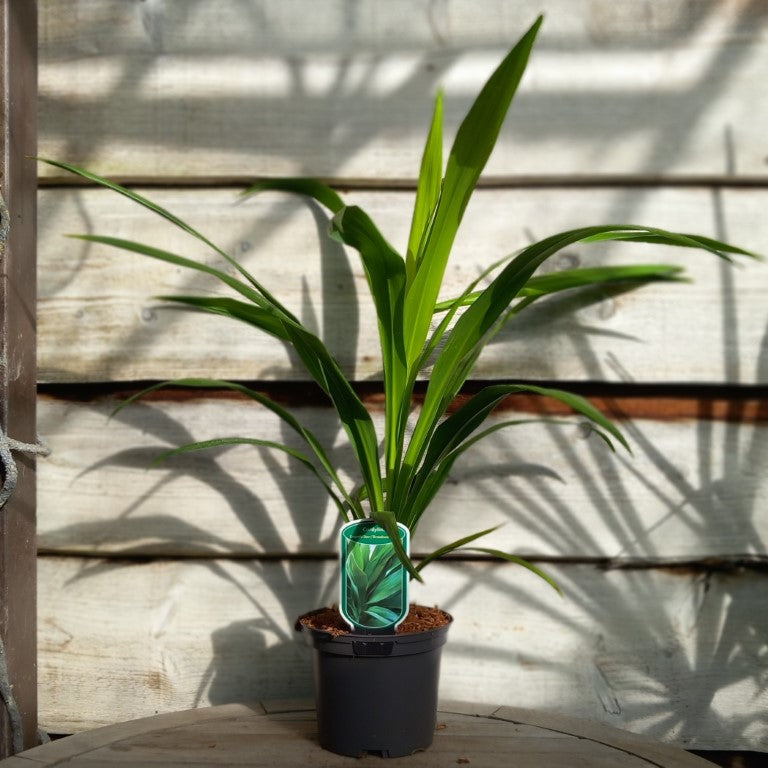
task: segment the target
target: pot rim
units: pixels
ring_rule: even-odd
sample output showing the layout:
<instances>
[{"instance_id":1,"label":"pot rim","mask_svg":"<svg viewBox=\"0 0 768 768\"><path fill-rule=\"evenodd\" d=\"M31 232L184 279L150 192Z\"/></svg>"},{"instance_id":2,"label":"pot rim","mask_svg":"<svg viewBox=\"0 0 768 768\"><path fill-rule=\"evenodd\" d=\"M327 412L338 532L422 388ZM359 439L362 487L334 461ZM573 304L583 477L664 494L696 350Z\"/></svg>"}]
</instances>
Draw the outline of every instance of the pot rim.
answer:
<instances>
[{"instance_id":1,"label":"pot rim","mask_svg":"<svg viewBox=\"0 0 768 768\"><path fill-rule=\"evenodd\" d=\"M326 634L335 638L354 637L355 640L377 640L390 639L395 640L445 631L453 624L453 616L443 609L439 609L449 620L441 626L411 632L377 633L373 632L367 633L356 632L349 630L343 633L336 633L315 628L302 623L302 620L326 611L327 607L320 607L301 614L296 620L294 627L297 632L307 631L318 634Z\"/></svg>"},{"instance_id":2,"label":"pot rim","mask_svg":"<svg viewBox=\"0 0 768 768\"><path fill-rule=\"evenodd\" d=\"M304 633L308 642L318 648L332 646L341 649L346 647L356 655L359 650L367 649L374 655L378 655L375 649L387 646L391 649L399 646L405 653L408 646L415 646L411 652L420 652L415 649L416 644L424 644L424 651L443 645L446 640L446 635L453 621L452 615L442 611L448 618L447 622L441 626L412 632L378 634L374 633L362 633L350 631L340 634L306 625L301 621L327 609L318 608L303 614L296 619L295 628L298 632ZM382 655L389 655L391 651Z\"/></svg>"}]
</instances>

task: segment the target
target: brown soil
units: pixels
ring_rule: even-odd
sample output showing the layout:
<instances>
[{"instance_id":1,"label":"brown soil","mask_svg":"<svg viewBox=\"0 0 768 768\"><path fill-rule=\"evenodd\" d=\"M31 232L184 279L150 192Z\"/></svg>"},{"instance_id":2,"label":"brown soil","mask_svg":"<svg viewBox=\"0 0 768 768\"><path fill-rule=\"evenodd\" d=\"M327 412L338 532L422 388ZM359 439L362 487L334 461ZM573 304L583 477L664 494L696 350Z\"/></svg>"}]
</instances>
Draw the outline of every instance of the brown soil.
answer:
<instances>
[{"instance_id":1,"label":"brown soil","mask_svg":"<svg viewBox=\"0 0 768 768\"><path fill-rule=\"evenodd\" d=\"M397 627L396 634L411 633L439 628L451 622L452 618L449 614L436 607L429 607L415 604L411 604L407 618ZM350 633L349 627L340 614L336 606L320 609L306 614L298 619L297 626L305 626L337 636Z\"/></svg>"}]
</instances>

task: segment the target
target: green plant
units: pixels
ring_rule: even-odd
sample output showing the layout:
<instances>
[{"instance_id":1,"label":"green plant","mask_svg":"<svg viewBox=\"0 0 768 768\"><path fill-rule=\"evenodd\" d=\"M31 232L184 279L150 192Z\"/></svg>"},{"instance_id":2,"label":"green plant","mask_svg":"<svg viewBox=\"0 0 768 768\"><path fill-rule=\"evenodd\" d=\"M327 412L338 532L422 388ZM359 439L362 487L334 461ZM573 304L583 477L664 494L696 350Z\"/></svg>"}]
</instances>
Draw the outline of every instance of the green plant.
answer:
<instances>
[{"instance_id":1,"label":"green plant","mask_svg":"<svg viewBox=\"0 0 768 768\"><path fill-rule=\"evenodd\" d=\"M255 438L231 437L178 447L162 457L228 444L252 444L284 451L304 464L320 479L344 519L372 517L387 531L411 576L421 579L420 569L436 558L464 547L522 564L554 584L540 569L514 555L475 545L476 540L495 529L474 532L433 552L416 565L406 556L395 527L399 521L413 532L458 458L474 444L496 430L522 422L508 421L483 429L485 419L504 398L517 393L532 393L560 401L588 420L613 451L615 442L629 449L617 427L584 398L562 390L521 383L500 383L486 387L454 411L449 411L485 345L509 322L544 296L599 284L633 287L653 281L681 279L681 268L669 265L634 265L564 270L539 276L534 273L547 259L572 244L624 241L697 248L729 260L731 254L755 255L711 238L634 225L588 226L549 236L488 267L462 294L448 301L438 299L449 254L468 202L491 152L522 75L542 21L540 17L508 54L484 86L458 130L443 172L442 96L438 94L420 169L410 234L404 257L386 241L364 209L345 203L335 190L316 180L301 178L263 179L244 192L248 196L264 190L278 190L310 196L331 212L330 236L359 252L377 312L385 394L385 423L382 451L370 414L322 341L234 258L170 212L134 192L83 169L63 162L45 161L124 195L208 245L236 272L238 276L149 245L101 235L78 235L84 240L115 247L207 274L233 291L232 297L166 296L161 298L197 310L221 315L245 322L293 347L308 372L330 399L348 436L360 469L360 485L350 489L342 482L318 438L279 404L242 384L204 379L185 379L155 385L137 396L166 385L233 389L268 407L302 438L306 451ZM432 370L411 435L407 429L416 382L428 367Z\"/></svg>"}]
</instances>

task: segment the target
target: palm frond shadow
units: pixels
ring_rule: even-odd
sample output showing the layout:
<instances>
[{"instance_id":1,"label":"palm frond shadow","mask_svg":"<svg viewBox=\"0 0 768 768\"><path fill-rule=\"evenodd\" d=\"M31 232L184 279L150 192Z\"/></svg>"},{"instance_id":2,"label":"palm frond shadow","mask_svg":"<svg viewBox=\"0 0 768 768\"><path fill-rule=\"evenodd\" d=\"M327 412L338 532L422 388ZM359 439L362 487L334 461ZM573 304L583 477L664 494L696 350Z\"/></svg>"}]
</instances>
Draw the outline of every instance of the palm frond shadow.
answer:
<instances>
[{"instance_id":1,"label":"palm frond shadow","mask_svg":"<svg viewBox=\"0 0 768 768\"><path fill-rule=\"evenodd\" d=\"M457 609L480 590L503 594L513 611L526 614L551 628L538 652L511 637L511 647L489 646L482 653L508 672L510 689L539 690L535 680L555 675L571 682L557 687L561 699L541 705L584 714L692 748L724 744L768 744L768 729L756 703L768 700L768 679L764 661L768 653L768 616L759 603L768 571L768 547L760 499L765 480L758 468L768 464L768 408L764 400L748 409L736 399L729 403L726 416L715 414L710 400L702 399L696 421L689 422L695 433L694 465L669 457L649 436L643 421L625 421L622 426L636 455L607 456L604 447L588 440L576 447L560 427L542 426L558 451L557 467L568 468L564 482L580 484L592 514L570 508L545 476L505 477L491 473L482 480L482 493L491 507L504 511L539 544L529 556L543 558L565 592L565 602L542 599L537 589L516 584L508 565L465 563L470 572L444 603L446 610ZM477 645L459 643L449 648L456 656L477 657ZM761 346L758 378L765 381L768 350L768 330ZM656 510L634 497L637 487L644 488ZM567 645L558 645L557 637L568 636Z\"/></svg>"},{"instance_id":2,"label":"palm frond shadow","mask_svg":"<svg viewBox=\"0 0 768 768\"><path fill-rule=\"evenodd\" d=\"M639 616L625 600L631 590L616 585L611 577L624 571L610 571L599 594L590 592L590 580L564 574L563 582L576 613L571 614L552 608L535 594L509 585L495 576L509 567L488 566L485 582L495 589L580 634L595 656L596 677L610 684L611 670L605 659L618 657L653 697L643 709L636 704L626 718L655 719L654 734L701 732L711 715L692 708L687 714L671 707L677 691L669 690L670 682L701 685L700 705L705 708L727 681L736 682L752 674L758 691L766 691L764 667L749 661L765 657L766 620L744 600L748 596L734 588L738 575L725 571L696 577L693 587L701 591L708 619L696 628L697 646L689 659L689 650L663 644L678 635L679 618L668 613L664 592L630 572L632 586L645 604L657 606L649 616ZM578 100L577 114L590 116L589 121L532 121L520 134L522 140L543 137L550 142L580 141L602 129L601 142L607 143L624 133L645 129L656 138L646 157L639 160L638 168L649 174L673 161L708 108L728 86L728 73L736 70L735 46L714 58L698 84L685 94L670 89L668 108L648 112L647 118L633 108L633 94L607 94L616 115L629 115L631 122L618 132L611 120L595 121L593 116L605 107L606 93L547 93L520 97L522 111L547 113L552 106ZM741 503L728 537L744 536L745 551L755 550L760 537L746 493L736 494L741 481L735 452L725 475L716 479L707 462L713 438L707 420L699 422L699 478L685 483L680 469L668 463L633 426L632 437L656 471L642 480L653 490L670 519L682 520L696 537L705 534L715 494L726 502L735 496ZM337 88L347 79L348 67L341 66L332 93L314 94L307 89L301 63L292 51L284 52L283 62L292 74L293 91L278 102L266 98L254 107L230 96L209 97L207 116L236 115L245 122L254 109L265 114L291 100L303 115L322 107L339 114L364 116L373 104L378 114L400 112L397 105L415 95L420 99L453 67L460 54L443 51L425 67L416 67L414 76L393 91L389 100L362 90ZM254 602L255 619L221 628L212 635L213 659L197 698L210 680L209 699L218 703L247 690L248 698L262 695L247 672L238 671L242 657L262 666L281 665L268 671L271 689L281 696L288 695L295 670L284 661L293 659L283 627L264 617ZM118 135L124 140L145 140L149 125L189 126L190 105L181 100L147 101L140 91L165 43L161 28L166 22L177 30L192 21L205 3L189 2L175 19L146 18L152 51L125 59L121 75L115 78L113 97L119 96L131 115L160 109L159 123L148 119L126 120L104 134L101 119L92 120L92 134L66 141L61 154L89 167L91 154L82 147L96 147ZM513 490L519 500L513 512L556 553L570 554L575 539L584 550L600 555L600 543L575 512L562 503L539 471L530 467L511 482L485 476L484 486L497 481L496 498L488 497L501 510ZM563 460L582 473L588 497L624 548L603 554L609 558L628 552L655 556L640 509L624 504L618 465L610 462L600 477L563 443ZM270 526L269 514L255 492L205 456L212 487L249 530L274 551L282 543L282 532ZM145 498L132 500L119 514L119 524L97 534L102 542L111 540L112 553L134 557L138 539L169 530L162 517L131 519ZM239 52L253 57L273 48L266 19L252 3L238 2L244 23ZM174 520L173 534L159 547L178 546L187 541L200 554L214 556L231 543L189 521ZM552 660L544 650L513 653L495 646L487 652L508 667L523 661L566 675L574 673L571 659ZM286 559L274 570L257 561L250 564L273 594L285 596L295 588L294 562ZM356 154L372 140L371 120L352 118L342 124L345 152ZM632 651L637 642L660 644L672 655L659 654L657 667L649 671L633 668ZM206 119L198 119L187 150L200 152L219 147L220 133L204 129ZM192 439L179 424L157 421L157 437L170 447ZM164 470L154 489L192 472L198 466L192 457L184 457ZM766 466L766 444L756 437L740 455L745 467ZM291 488L308 480L301 469L286 470L273 461L273 470L280 474L289 510ZM741 735L755 724L736 716L716 720L715 729ZM134 467L150 457L148 450L121 452L103 461ZM698 3L690 21L695 29L703 28L717 3ZM240 590L237 580L209 557L199 563ZM50 115L65 112L72 106L43 93L41 102ZM154 139L174 143L191 134L186 130L165 130ZM481 582L468 575L465 588L449 599L449 608ZM132 349L140 346L140 332L133 330L117 347ZM739 28L749 23L750 10L759 7L757 1L745 5ZM474 658L478 645L457 645L458 652ZM451 105L453 122L467 107L458 100ZM650 34L640 47L654 48L664 44ZM608 45L626 45L627 39L616 35L603 40ZM302 174L316 169L300 167L307 158L289 158ZM556 38L551 45L560 50L569 50L570 41ZM590 350L573 334L574 346L588 358ZM296 374L295 361L284 370L271 373L291 377ZM357 5L350 0L347 11L352 29ZM86 523L71 532L85 536L94 532ZM678 478L678 493L671 497L666 484ZM194 276L185 288L194 293L202 286ZM221 52L215 46L195 54L214 57ZM369 76L383 63L383 57L371 59ZM120 564L98 561L99 573ZM594 635L593 626L604 626L602 640ZM722 586L717 595L705 585L715 582ZM317 528L300 526L296 528L316 536ZM328 593L318 586L318 605ZM82 264L89 246L83 245L79 255ZM345 341L347 329L339 329L339 342ZM600 362L591 358L588 364L598 371ZM615 710L609 693L602 698ZM324 331L334 327L323 317ZM309 135L303 141L313 143L317 136ZM252 141L250 125L243 133ZM747 481L756 484L760 481L753 475ZM667 120L654 123L660 113ZM680 498L694 502L681 506ZM279 638L279 650L270 650ZM132 419L128 409L121 418ZM595 617L585 625L583 616ZM616 694L618 707L626 706ZM388 130L384 120L378 130ZM269 236L269 227L258 235ZM764 369L760 381L768 380ZM632 205L623 200L621 209Z\"/></svg>"},{"instance_id":3,"label":"palm frond shadow","mask_svg":"<svg viewBox=\"0 0 768 768\"><path fill-rule=\"evenodd\" d=\"M88 558L70 582L103 577L131 563L182 556L195 567L204 568L248 598L257 618L215 631L212 637L212 659L195 696L195 705L205 696L213 703L236 700L242 690L264 698L285 697L287 687L293 696L308 696L309 674L287 678L276 672L271 659L292 662L279 667L285 671L308 666L308 658L300 653L292 637L294 593L300 589L305 610L333 602L332 583L307 582L305 564L300 560L259 560L260 554L290 553L292 549L270 510L250 484L232 474L220 459L229 449L208 450L202 455L186 454L152 467L161 449L139 447L115 452L88 467L79 477L110 466L156 473L159 479L140 495L132 497L124 508L115 512L111 523L76 523L45 532L49 546L56 550L56 542L88 541L97 544L105 559ZM158 492L186 478L203 480L248 533L249 541L230 541L184 518L184 514L141 514L141 507ZM326 533L329 506L321 486L317 486L318 503L313 519L296 511L306 507L297 497L312 479L305 469L292 462L283 465L266 448L252 448L272 474L283 497L279 503L293 521L299 540L298 551L332 553L335 529ZM140 402L118 411L113 420L149 437L170 449L196 441L190 430L159 407ZM321 249L323 295L332 290L349 292L352 280L343 250L331 243ZM325 301L322 322L341 358L353 361L356 357L357 321L349 316L343 330L334 328L332 302ZM284 609L282 617L266 610L252 590L217 558L224 556L241 558L240 563ZM350 450L343 448L332 458L339 471L353 472L355 464ZM322 436L324 445L335 445L341 427L335 421L326 427ZM282 443L300 448L297 436L281 422ZM315 313L307 292L302 314L306 321L314 319ZM328 219L314 209L318 229L325 228ZM239 655L233 667L227 663L235 649ZM256 660L252 667L243 667L244 658ZM95 409L102 413L105 403L96 403Z\"/></svg>"}]
</instances>

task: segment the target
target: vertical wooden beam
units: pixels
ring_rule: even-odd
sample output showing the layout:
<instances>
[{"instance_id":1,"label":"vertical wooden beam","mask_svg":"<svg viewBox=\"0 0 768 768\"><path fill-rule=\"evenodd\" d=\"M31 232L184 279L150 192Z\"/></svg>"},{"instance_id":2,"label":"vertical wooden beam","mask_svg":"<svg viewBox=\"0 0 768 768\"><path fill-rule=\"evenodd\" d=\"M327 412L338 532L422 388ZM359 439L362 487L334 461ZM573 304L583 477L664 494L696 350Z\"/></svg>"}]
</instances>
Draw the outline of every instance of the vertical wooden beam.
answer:
<instances>
[{"instance_id":1,"label":"vertical wooden beam","mask_svg":"<svg viewBox=\"0 0 768 768\"><path fill-rule=\"evenodd\" d=\"M0 194L5 202L3 229L6 233L0 256L0 424L4 434L20 442L35 443L35 409L36 370L35 361L36 241L36 163L31 159L36 153L37 36L37 4L35 0L0 0ZM2 643L2 664L11 688L0 702L0 757L35 745L37 738L35 469L34 459L14 453L18 474L15 490L0 512L0 639ZM7 480L8 470L2 469L3 478Z\"/></svg>"}]
</instances>

